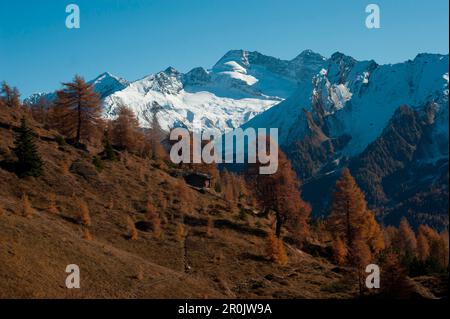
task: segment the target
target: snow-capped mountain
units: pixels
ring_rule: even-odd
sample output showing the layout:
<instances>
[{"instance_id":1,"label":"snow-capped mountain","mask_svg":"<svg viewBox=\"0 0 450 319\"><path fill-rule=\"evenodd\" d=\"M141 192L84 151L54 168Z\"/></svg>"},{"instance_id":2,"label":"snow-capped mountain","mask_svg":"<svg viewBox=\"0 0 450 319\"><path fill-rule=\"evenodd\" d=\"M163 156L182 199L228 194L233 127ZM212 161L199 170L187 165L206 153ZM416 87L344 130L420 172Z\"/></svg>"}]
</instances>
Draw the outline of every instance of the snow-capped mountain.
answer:
<instances>
[{"instance_id":1,"label":"snow-capped mountain","mask_svg":"<svg viewBox=\"0 0 450 319\"><path fill-rule=\"evenodd\" d=\"M436 102L440 110L437 119L440 125L436 125L436 130L442 136L448 133L448 124L443 124L448 117L448 55L430 54L420 54L412 61L390 65L379 65L373 61L358 61L341 53L335 53L326 62L321 70L311 78L312 88L300 85L293 95L281 103L246 123L243 127L278 127L280 131L280 141L281 145L287 145L301 139L308 133L311 124L304 110L311 113L316 123L320 125L325 133L330 139L345 135L352 137L341 152L350 157L363 151L367 145L378 137L398 107L402 105L407 105L413 107L421 107L431 102Z\"/></svg>"},{"instance_id":2,"label":"snow-capped mountain","mask_svg":"<svg viewBox=\"0 0 450 319\"><path fill-rule=\"evenodd\" d=\"M128 86L129 82L122 78L116 76L106 71L94 79L88 82L88 83L93 85L94 91L98 93L102 99L118 91L122 90ZM23 100L24 104L31 105L36 105L39 101L43 99L49 102L53 102L56 98L56 92L46 93L41 92L33 94L25 99Z\"/></svg>"},{"instance_id":3,"label":"snow-capped mountain","mask_svg":"<svg viewBox=\"0 0 450 319\"><path fill-rule=\"evenodd\" d=\"M53 91L52 93L38 92L39 93L34 93L23 100L23 103L27 105L33 106L38 104L41 102L39 101L44 101L51 102L55 100L56 96L56 95Z\"/></svg>"},{"instance_id":4,"label":"snow-capped mountain","mask_svg":"<svg viewBox=\"0 0 450 319\"><path fill-rule=\"evenodd\" d=\"M105 117L114 118L119 106L125 105L134 111L143 127L150 127L154 114L161 128L165 130L178 126L182 126L192 129L194 120L202 121L202 126L222 132L236 128L292 95L299 86L310 87L311 78L321 69L326 61L324 57L309 50L304 51L292 60L282 60L255 52L240 50L230 50L210 69L198 67L186 73L181 73L171 67L165 70L130 83L109 73L105 73L90 82L94 84L94 90L99 93L103 101ZM36 93L23 101L28 104L33 105L43 98L50 102L57 98L54 93Z\"/></svg>"},{"instance_id":5,"label":"snow-capped mountain","mask_svg":"<svg viewBox=\"0 0 450 319\"><path fill-rule=\"evenodd\" d=\"M88 82L89 84L93 84L93 87L96 92L100 94L100 98L103 99L110 95L116 93L114 92L120 91L124 89L129 85L128 81L122 78L115 76L108 72L105 72L93 80Z\"/></svg>"},{"instance_id":6,"label":"snow-capped mountain","mask_svg":"<svg viewBox=\"0 0 450 319\"><path fill-rule=\"evenodd\" d=\"M182 126L192 129L194 120L201 120L203 126L224 132L239 126L245 127L279 128L280 144L286 146L302 139L310 130L312 125L319 125L325 139L334 139L344 136L350 137L341 154L348 156L353 156L363 151L368 144L377 138L399 106L420 107L435 101L438 106L435 129L437 136L448 136L448 55L430 54L419 54L414 60L396 64L380 65L373 61L358 61L351 57L337 52L328 59L309 50L305 50L292 60L282 60L259 53L240 50L230 50L209 70L198 67L186 73L179 72L172 67L130 83L109 73L103 73L91 82L103 100L105 117L114 117L119 106L124 105L129 107L136 113L142 126L149 127L155 114L160 127L166 131L173 127ZM31 105L43 97L50 101L55 99L55 93L37 93L24 100Z\"/></svg>"},{"instance_id":7,"label":"snow-capped mountain","mask_svg":"<svg viewBox=\"0 0 450 319\"><path fill-rule=\"evenodd\" d=\"M321 68L325 58L310 51L305 51L291 61L281 60L258 53L241 50L232 50L227 53L209 70L199 67L193 69L187 73L183 74L171 67L166 70L131 83L128 87L111 95L104 100L106 116L114 116L118 106L125 105L131 108L138 116L143 126L149 126L155 113L160 127L164 130L168 130L172 127L181 126L196 130L193 126L194 120L200 120L203 126L223 132L239 126L290 96L297 88L301 82L306 82Z\"/></svg>"}]
</instances>

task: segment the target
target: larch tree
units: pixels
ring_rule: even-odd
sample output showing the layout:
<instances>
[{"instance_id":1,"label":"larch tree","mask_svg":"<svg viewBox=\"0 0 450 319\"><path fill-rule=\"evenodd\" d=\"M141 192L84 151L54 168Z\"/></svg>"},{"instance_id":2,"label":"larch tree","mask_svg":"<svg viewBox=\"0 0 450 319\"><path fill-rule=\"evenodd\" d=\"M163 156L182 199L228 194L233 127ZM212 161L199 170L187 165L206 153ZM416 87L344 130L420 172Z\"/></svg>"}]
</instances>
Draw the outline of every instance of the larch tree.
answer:
<instances>
[{"instance_id":1,"label":"larch tree","mask_svg":"<svg viewBox=\"0 0 450 319\"><path fill-rule=\"evenodd\" d=\"M339 265L344 265L346 262L348 251L347 247L344 242L339 236L337 239L333 241L333 258L335 262Z\"/></svg>"},{"instance_id":2,"label":"larch tree","mask_svg":"<svg viewBox=\"0 0 450 319\"><path fill-rule=\"evenodd\" d=\"M43 97L39 98L39 99L36 104L30 107L33 118L38 122L42 124L46 127L48 125L49 115L50 103Z\"/></svg>"},{"instance_id":3,"label":"larch tree","mask_svg":"<svg viewBox=\"0 0 450 319\"><path fill-rule=\"evenodd\" d=\"M385 241L383 232L380 226L376 220L373 212L369 211L367 213L366 228L365 226L366 231L363 235L367 240L368 245L371 250L371 252L376 254L385 249Z\"/></svg>"},{"instance_id":4,"label":"larch tree","mask_svg":"<svg viewBox=\"0 0 450 319\"><path fill-rule=\"evenodd\" d=\"M269 232L267 238L267 254L271 261L280 265L286 265L288 262L288 257L284 248L284 244L281 238L276 237L273 233Z\"/></svg>"},{"instance_id":5,"label":"larch tree","mask_svg":"<svg viewBox=\"0 0 450 319\"><path fill-rule=\"evenodd\" d=\"M354 240L349 250L350 252L348 256L349 263L354 267L358 281L359 291L360 296L363 294L364 286L363 282L365 278L365 270L367 265L371 263L372 254L368 245L364 241L360 240Z\"/></svg>"},{"instance_id":6,"label":"larch tree","mask_svg":"<svg viewBox=\"0 0 450 319\"><path fill-rule=\"evenodd\" d=\"M229 173L227 169L225 169L221 172L220 176L221 184L222 191L224 198L230 206L234 208L236 205L236 200L235 193L236 195L235 189L234 191L235 185L233 183L233 178L231 173Z\"/></svg>"},{"instance_id":7,"label":"larch tree","mask_svg":"<svg viewBox=\"0 0 450 319\"><path fill-rule=\"evenodd\" d=\"M84 79L77 75L71 83L62 83L65 87L61 90L57 91L57 99L55 103L56 110L53 115L57 117L56 127L66 136L74 139L75 143L79 144L83 140L89 139L97 128L101 113L100 100L99 95L94 92L92 84L86 83Z\"/></svg>"},{"instance_id":8,"label":"larch tree","mask_svg":"<svg viewBox=\"0 0 450 319\"><path fill-rule=\"evenodd\" d=\"M384 239L385 244L386 248L393 249L395 250L395 246L397 241L398 235L398 228L397 228L394 226L390 225L383 229Z\"/></svg>"},{"instance_id":9,"label":"larch tree","mask_svg":"<svg viewBox=\"0 0 450 319\"><path fill-rule=\"evenodd\" d=\"M252 199L251 200L252 195L247 183L247 182L244 176L240 175L233 175L234 193L234 198L236 198L237 199L239 203L243 204L248 205L251 203Z\"/></svg>"},{"instance_id":10,"label":"larch tree","mask_svg":"<svg viewBox=\"0 0 450 319\"><path fill-rule=\"evenodd\" d=\"M110 139L110 135L108 129L105 129L103 139L103 146L104 158L107 160L112 161L116 161L117 159L114 149L111 144Z\"/></svg>"},{"instance_id":11,"label":"larch tree","mask_svg":"<svg viewBox=\"0 0 450 319\"><path fill-rule=\"evenodd\" d=\"M22 197L22 215L27 218L32 218L33 214L33 209L29 200L29 198L27 194L23 194Z\"/></svg>"},{"instance_id":12,"label":"larch tree","mask_svg":"<svg viewBox=\"0 0 450 319\"><path fill-rule=\"evenodd\" d=\"M240 202L241 197L243 189L243 186L241 182L242 182L239 176L235 174L232 174L231 177L231 182L233 186L233 197L237 200L235 201Z\"/></svg>"},{"instance_id":13,"label":"larch tree","mask_svg":"<svg viewBox=\"0 0 450 319\"><path fill-rule=\"evenodd\" d=\"M133 241L138 240L138 232L136 228L135 224L132 218L128 215L126 217L126 222L128 235L128 239Z\"/></svg>"},{"instance_id":14,"label":"larch tree","mask_svg":"<svg viewBox=\"0 0 450 319\"><path fill-rule=\"evenodd\" d=\"M79 221L81 225L89 227L90 225L91 227L91 219L89 207L85 201L81 200L78 201L79 213Z\"/></svg>"},{"instance_id":15,"label":"larch tree","mask_svg":"<svg viewBox=\"0 0 450 319\"><path fill-rule=\"evenodd\" d=\"M449 251L445 241L443 237L439 234L438 235L435 241L434 241L432 246L431 247L431 253L434 257L439 267L443 270L447 269L448 268L449 260Z\"/></svg>"},{"instance_id":16,"label":"larch tree","mask_svg":"<svg viewBox=\"0 0 450 319\"><path fill-rule=\"evenodd\" d=\"M405 270L401 265L398 259L398 255L393 252L388 252L385 257L381 266L380 286L380 290L381 295L385 298L396 298L396 299L408 297L408 294L411 290L411 286L407 279L407 274Z\"/></svg>"},{"instance_id":17,"label":"larch tree","mask_svg":"<svg viewBox=\"0 0 450 319\"><path fill-rule=\"evenodd\" d=\"M263 209L266 213L270 212L274 212L276 217L275 230L275 235L280 238L283 225L288 226L290 231L294 233L296 237L301 241L305 238L309 231L308 222L311 209L309 205L302 200L300 190L300 184L290 162L280 149L278 155L278 169L276 173L268 175L258 174L256 178L256 190L259 201Z\"/></svg>"},{"instance_id":18,"label":"larch tree","mask_svg":"<svg viewBox=\"0 0 450 319\"><path fill-rule=\"evenodd\" d=\"M147 138L149 142L150 148L150 159L155 160L163 159L167 157L167 153L162 143L163 139L163 135L162 130L157 119L156 112L153 116L150 129L147 133Z\"/></svg>"},{"instance_id":19,"label":"larch tree","mask_svg":"<svg viewBox=\"0 0 450 319\"><path fill-rule=\"evenodd\" d=\"M440 235L443 247L444 261L444 266L447 267L448 267L449 263L449 234L448 230L446 230L442 232L441 231Z\"/></svg>"},{"instance_id":20,"label":"larch tree","mask_svg":"<svg viewBox=\"0 0 450 319\"><path fill-rule=\"evenodd\" d=\"M139 145L141 134L139 126L139 122L134 112L129 108L125 106L119 106L117 113L117 117L112 123L112 141L113 145L121 149L125 149L132 152L136 151Z\"/></svg>"},{"instance_id":21,"label":"larch tree","mask_svg":"<svg viewBox=\"0 0 450 319\"><path fill-rule=\"evenodd\" d=\"M404 259L405 262L409 262L413 260L416 256L417 250L417 243L415 234L411 227L406 218L403 217L400 223L397 243L399 251L398 252Z\"/></svg>"},{"instance_id":22,"label":"larch tree","mask_svg":"<svg viewBox=\"0 0 450 319\"><path fill-rule=\"evenodd\" d=\"M384 238L383 233L373 214L368 208L363 194L348 169L344 169L341 176L337 182L333 195L330 214L327 221L327 227L333 236L342 238L348 250L349 257L348 259L354 266L358 266L361 260L365 261L367 256L367 251L370 254L369 259L384 248Z\"/></svg>"},{"instance_id":23,"label":"larch tree","mask_svg":"<svg viewBox=\"0 0 450 319\"><path fill-rule=\"evenodd\" d=\"M344 169L340 178L336 183L335 190L333 194L331 210L328 220L328 227L332 233L343 238L348 248L349 246L350 248L354 241L361 239L367 211L367 205L362 192L348 169Z\"/></svg>"},{"instance_id":24,"label":"larch tree","mask_svg":"<svg viewBox=\"0 0 450 319\"><path fill-rule=\"evenodd\" d=\"M420 262L424 263L428 258L430 254L430 246L428 242L428 240L426 236L423 232L420 226L417 235L417 256Z\"/></svg>"},{"instance_id":25,"label":"larch tree","mask_svg":"<svg viewBox=\"0 0 450 319\"><path fill-rule=\"evenodd\" d=\"M20 100L20 94L17 88L13 87L11 87L5 82L3 82L1 86L0 93L0 105L3 105L8 107L15 108L19 107L21 105Z\"/></svg>"},{"instance_id":26,"label":"larch tree","mask_svg":"<svg viewBox=\"0 0 450 319\"><path fill-rule=\"evenodd\" d=\"M434 267L434 269L438 271L442 271L448 267L449 255L448 247L446 239L441 235L434 230L430 227L426 225L421 225L419 228L419 232L423 233L426 237L428 241L429 245L429 256L428 260L430 264Z\"/></svg>"}]
</instances>

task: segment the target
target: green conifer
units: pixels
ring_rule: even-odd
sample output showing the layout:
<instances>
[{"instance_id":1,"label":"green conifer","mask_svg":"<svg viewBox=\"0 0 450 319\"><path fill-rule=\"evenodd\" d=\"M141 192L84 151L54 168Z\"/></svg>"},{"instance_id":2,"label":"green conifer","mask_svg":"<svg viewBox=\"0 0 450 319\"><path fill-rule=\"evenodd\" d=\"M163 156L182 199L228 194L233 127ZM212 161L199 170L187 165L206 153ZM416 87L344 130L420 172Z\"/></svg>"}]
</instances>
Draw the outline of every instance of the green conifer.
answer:
<instances>
[{"instance_id":1,"label":"green conifer","mask_svg":"<svg viewBox=\"0 0 450 319\"><path fill-rule=\"evenodd\" d=\"M104 158L107 160L114 161L117 159L116 156L115 152L110 142L108 134L108 131L105 130L104 135L103 142L104 154Z\"/></svg>"},{"instance_id":2,"label":"green conifer","mask_svg":"<svg viewBox=\"0 0 450 319\"><path fill-rule=\"evenodd\" d=\"M18 137L16 138L14 152L18 159L16 165L16 170L17 174L21 177L32 176L37 177L43 174L43 162L38 152L37 147L34 141L34 137L31 129L27 125L25 118L22 118Z\"/></svg>"}]
</instances>

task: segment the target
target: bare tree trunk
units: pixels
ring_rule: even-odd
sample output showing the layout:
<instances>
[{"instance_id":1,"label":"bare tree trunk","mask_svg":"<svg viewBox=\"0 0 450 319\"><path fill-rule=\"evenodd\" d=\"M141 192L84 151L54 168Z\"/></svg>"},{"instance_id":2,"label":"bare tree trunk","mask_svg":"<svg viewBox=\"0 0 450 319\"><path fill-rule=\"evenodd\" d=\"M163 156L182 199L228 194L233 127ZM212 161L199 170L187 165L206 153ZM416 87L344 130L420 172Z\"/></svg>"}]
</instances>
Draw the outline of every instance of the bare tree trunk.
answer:
<instances>
[{"instance_id":1,"label":"bare tree trunk","mask_svg":"<svg viewBox=\"0 0 450 319\"><path fill-rule=\"evenodd\" d=\"M352 243L351 227L350 222L349 206L349 202L347 199L347 208L346 215L347 231L346 229L347 235L347 245L350 247Z\"/></svg>"},{"instance_id":2,"label":"bare tree trunk","mask_svg":"<svg viewBox=\"0 0 450 319\"><path fill-rule=\"evenodd\" d=\"M358 275L359 291L359 296L361 297L363 296L363 292L362 277L361 271L362 270L358 269Z\"/></svg>"},{"instance_id":3,"label":"bare tree trunk","mask_svg":"<svg viewBox=\"0 0 450 319\"><path fill-rule=\"evenodd\" d=\"M81 104L79 100L78 102L77 111L78 119L77 128L76 139L76 143L78 144L80 143L81 135Z\"/></svg>"},{"instance_id":4,"label":"bare tree trunk","mask_svg":"<svg viewBox=\"0 0 450 319\"><path fill-rule=\"evenodd\" d=\"M276 216L276 237L279 238L280 238L281 234L281 230L283 222L283 219L281 215L277 211Z\"/></svg>"},{"instance_id":5,"label":"bare tree trunk","mask_svg":"<svg viewBox=\"0 0 450 319\"><path fill-rule=\"evenodd\" d=\"M189 272L191 268L189 264L188 257L188 250L187 241L189 233L190 232L187 232L183 239L183 256L184 272L187 273Z\"/></svg>"}]
</instances>

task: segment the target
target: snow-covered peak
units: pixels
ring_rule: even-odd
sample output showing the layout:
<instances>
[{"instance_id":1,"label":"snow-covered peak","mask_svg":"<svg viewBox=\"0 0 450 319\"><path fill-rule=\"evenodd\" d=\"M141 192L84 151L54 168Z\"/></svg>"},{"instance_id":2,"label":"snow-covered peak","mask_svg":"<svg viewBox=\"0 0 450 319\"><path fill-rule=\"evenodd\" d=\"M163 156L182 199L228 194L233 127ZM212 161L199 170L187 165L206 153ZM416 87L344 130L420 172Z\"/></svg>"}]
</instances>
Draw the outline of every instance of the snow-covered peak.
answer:
<instances>
[{"instance_id":1,"label":"snow-covered peak","mask_svg":"<svg viewBox=\"0 0 450 319\"><path fill-rule=\"evenodd\" d=\"M213 72L218 73L231 70L236 72L250 74L260 70L272 73L278 76L282 76L290 78L295 78L295 70L291 70L294 65L291 61L283 60L262 54L256 51L235 50L231 50L224 55L214 66L212 69Z\"/></svg>"},{"instance_id":2,"label":"snow-covered peak","mask_svg":"<svg viewBox=\"0 0 450 319\"><path fill-rule=\"evenodd\" d=\"M120 77L114 75L109 72L105 72L101 74L93 80L89 81L89 83L93 83L95 84L100 83L106 81L116 81L121 83L124 85L130 84L128 82L128 81Z\"/></svg>"},{"instance_id":3,"label":"snow-covered peak","mask_svg":"<svg viewBox=\"0 0 450 319\"><path fill-rule=\"evenodd\" d=\"M335 52L330 58L328 62L328 77L334 81L341 83L345 83L348 75L353 68L358 62L357 60L340 52Z\"/></svg>"},{"instance_id":4,"label":"snow-covered peak","mask_svg":"<svg viewBox=\"0 0 450 319\"><path fill-rule=\"evenodd\" d=\"M96 78L88 83L93 85L94 91L100 94L100 96L102 99L118 91L122 90L129 85L129 82L122 78L116 76L108 72L104 72Z\"/></svg>"},{"instance_id":5,"label":"snow-covered peak","mask_svg":"<svg viewBox=\"0 0 450 319\"><path fill-rule=\"evenodd\" d=\"M249 55L253 55L258 53L256 52L250 52L243 50L229 50L213 67L214 72L219 72L223 70L224 66L226 66L228 62L234 62L238 64L244 68L246 68L250 66L249 57Z\"/></svg>"},{"instance_id":6,"label":"snow-covered peak","mask_svg":"<svg viewBox=\"0 0 450 319\"><path fill-rule=\"evenodd\" d=\"M306 133L307 127L303 109L313 112L324 125L324 129L331 138L347 135L353 137L342 152L347 155L358 154L371 142L377 138L397 108L403 104L413 107L424 105L434 102L439 105L438 118L444 119L448 117L448 55L430 54L420 54L412 61L390 65L379 65L373 61L358 61L353 58L338 52L328 59L312 78L313 85L309 88L305 83L301 84L296 93L275 107L246 123L243 127L278 127L280 134L280 142L286 145L302 138ZM439 131L448 132L448 125L437 121L444 128Z\"/></svg>"},{"instance_id":7,"label":"snow-covered peak","mask_svg":"<svg viewBox=\"0 0 450 319\"><path fill-rule=\"evenodd\" d=\"M290 96L297 88L300 83L310 87L312 76L315 74L323 67L326 59L322 56L310 50L305 50L292 60L284 60L262 54L256 51L251 52L243 50L231 50L224 55L214 66L211 71L212 73L227 76L235 80L240 80L252 88L253 92L260 92L265 95L279 97L284 99Z\"/></svg>"},{"instance_id":8,"label":"snow-covered peak","mask_svg":"<svg viewBox=\"0 0 450 319\"><path fill-rule=\"evenodd\" d=\"M326 58L319 54L311 50L308 49L303 51L300 54L293 59L292 58L292 62L303 63L318 63L326 60Z\"/></svg>"},{"instance_id":9,"label":"snow-covered peak","mask_svg":"<svg viewBox=\"0 0 450 319\"><path fill-rule=\"evenodd\" d=\"M172 76L176 77L180 75L180 72L173 67L171 66L170 66L164 70L163 73L167 74L168 76Z\"/></svg>"},{"instance_id":10,"label":"snow-covered peak","mask_svg":"<svg viewBox=\"0 0 450 319\"><path fill-rule=\"evenodd\" d=\"M331 56L329 60L332 62L339 63L337 62L341 63L341 62L348 65L357 63L358 61L352 57L341 52L337 51L331 55Z\"/></svg>"},{"instance_id":11,"label":"snow-covered peak","mask_svg":"<svg viewBox=\"0 0 450 319\"><path fill-rule=\"evenodd\" d=\"M114 75L108 72L104 72L92 80L86 83L93 85L93 90L99 94L101 99L103 99L118 91L125 89L129 85L128 81L120 77ZM57 96L55 92L42 92L38 93L35 93L24 99L24 103L31 106L38 104L40 101L44 100L49 103L54 102Z\"/></svg>"},{"instance_id":12,"label":"snow-covered peak","mask_svg":"<svg viewBox=\"0 0 450 319\"><path fill-rule=\"evenodd\" d=\"M206 85L206 84L211 82L211 76L208 71L201 67L198 67L193 69L187 73L183 76L183 83L186 85Z\"/></svg>"},{"instance_id":13,"label":"snow-covered peak","mask_svg":"<svg viewBox=\"0 0 450 319\"><path fill-rule=\"evenodd\" d=\"M324 57L307 50L291 61L283 60L261 54L261 53L242 50L231 50L224 55L209 71L201 67L194 68L184 75L173 68L151 75L132 83L123 90L119 91L105 99L105 115L114 117L116 107L120 105L126 105L133 109L138 116L143 126L151 126L151 121L155 115L161 127L166 130L179 125L191 128L195 118L203 121L207 127L223 132L241 125L255 116L292 95L298 88L300 82L305 82L310 86L312 75L318 72L324 62ZM310 77L307 82L302 79Z\"/></svg>"},{"instance_id":14,"label":"snow-covered peak","mask_svg":"<svg viewBox=\"0 0 450 319\"><path fill-rule=\"evenodd\" d=\"M151 91L155 91L164 94L177 94L183 87L181 80L182 74L172 67L170 67L165 70L152 75L147 76L140 80L134 82L130 84L133 90L136 90L144 95Z\"/></svg>"},{"instance_id":15,"label":"snow-covered peak","mask_svg":"<svg viewBox=\"0 0 450 319\"><path fill-rule=\"evenodd\" d=\"M309 85L313 76L323 68L324 68L327 59L321 55L310 50L305 50L296 57L289 62L289 68L298 82L303 83L302 85Z\"/></svg>"},{"instance_id":16,"label":"snow-covered peak","mask_svg":"<svg viewBox=\"0 0 450 319\"><path fill-rule=\"evenodd\" d=\"M201 120L206 127L222 132L240 126L251 118L282 100L294 90L296 85L295 81L273 73L265 68L259 68L256 64L252 65L247 58L252 55L260 53L251 53L241 50L229 51L209 72L201 67L194 68L184 75L173 68L151 75L132 83L125 89L112 95L105 100L105 115L113 117L116 113L115 109L121 105L126 105L133 109L144 127L150 126L155 115L161 128L167 130L175 126L183 126L193 130L194 120Z\"/></svg>"},{"instance_id":17,"label":"snow-covered peak","mask_svg":"<svg viewBox=\"0 0 450 319\"><path fill-rule=\"evenodd\" d=\"M39 93L34 93L28 97L23 100L23 102L25 105L29 105L31 106L39 104L42 101L48 101L54 98L55 94L53 93L37 92Z\"/></svg>"}]
</instances>

